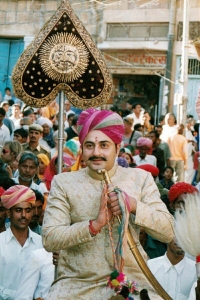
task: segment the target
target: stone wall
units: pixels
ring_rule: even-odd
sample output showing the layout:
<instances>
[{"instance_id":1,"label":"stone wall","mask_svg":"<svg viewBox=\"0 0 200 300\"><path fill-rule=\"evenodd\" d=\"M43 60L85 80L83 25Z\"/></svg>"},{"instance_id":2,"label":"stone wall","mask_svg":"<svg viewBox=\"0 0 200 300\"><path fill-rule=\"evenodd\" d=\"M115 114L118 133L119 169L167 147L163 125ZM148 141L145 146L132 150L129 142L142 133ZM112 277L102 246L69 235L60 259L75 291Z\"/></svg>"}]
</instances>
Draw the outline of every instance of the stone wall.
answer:
<instances>
[{"instance_id":1,"label":"stone wall","mask_svg":"<svg viewBox=\"0 0 200 300\"><path fill-rule=\"evenodd\" d=\"M0 0L0 37L20 37L35 36L41 28L57 9L61 1L59 0ZM95 37L97 33L96 30L97 30L96 21L98 17L93 2L86 0L79 0L78 2L70 1L73 9L89 32Z\"/></svg>"}]
</instances>

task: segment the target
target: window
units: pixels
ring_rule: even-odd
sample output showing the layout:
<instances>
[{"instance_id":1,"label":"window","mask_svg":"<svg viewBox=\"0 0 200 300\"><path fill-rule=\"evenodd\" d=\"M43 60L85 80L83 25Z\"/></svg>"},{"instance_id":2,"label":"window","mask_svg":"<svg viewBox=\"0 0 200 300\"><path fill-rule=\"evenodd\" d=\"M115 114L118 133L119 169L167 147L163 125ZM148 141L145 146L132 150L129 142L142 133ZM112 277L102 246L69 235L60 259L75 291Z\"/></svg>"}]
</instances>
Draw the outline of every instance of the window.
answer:
<instances>
[{"instance_id":1,"label":"window","mask_svg":"<svg viewBox=\"0 0 200 300\"><path fill-rule=\"evenodd\" d=\"M139 24L127 23L117 24L112 23L107 25L107 40L111 40L115 39L120 40L141 40L146 41L158 39L161 40L167 40L168 38L168 34L169 24L167 23L150 23L152 24L144 23Z\"/></svg>"}]
</instances>

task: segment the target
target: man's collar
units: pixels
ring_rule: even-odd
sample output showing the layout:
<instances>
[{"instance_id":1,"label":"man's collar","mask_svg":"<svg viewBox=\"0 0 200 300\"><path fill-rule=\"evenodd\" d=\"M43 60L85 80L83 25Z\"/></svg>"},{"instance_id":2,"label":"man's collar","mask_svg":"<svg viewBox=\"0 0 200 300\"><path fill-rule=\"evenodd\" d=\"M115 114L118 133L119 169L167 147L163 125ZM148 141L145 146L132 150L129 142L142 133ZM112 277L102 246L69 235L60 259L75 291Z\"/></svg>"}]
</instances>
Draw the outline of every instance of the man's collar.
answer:
<instances>
[{"instance_id":1,"label":"man's collar","mask_svg":"<svg viewBox=\"0 0 200 300\"><path fill-rule=\"evenodd\" d=\"M173 266L169 260L166 253L165 252L164 259L164 272L166 273L171 269L169 268L174 267L176 270L178 275L180 275L186 263L185 255L184 257L180 262Z\"/></svg>"},{"instance_id":2,"label":"man's collar","mask_svg":"<svg viewBox=\"0 0 200 300\"><path fill-rule=\"evenodd\" d=\"M36 145L38 146L34 148L34 149L30 147L30 144L28 143L26 148L28 148L32 150L38 149L36 150L40 151L41 149L40 144Z\"/></svg>"},{"instance_id":3,"label":"man's collar","mask_svg":"<svg viewBox=\"0 0 200 300\"><path fill-rule=\"evenodd\" d=\"M86 169L89 176L93 178L94 179L102 181L104 180L103 174L100 174L96 171L94 171L87 167ZM114 165L108 172L108 174L110 178L115 174L117 167L117 166L115 163Z\"/></svg>"},{"instance_id":4,"label":"man's collar","mask_svg":"<svg viewBox=\"0 0 200 300\"><path fill-rule=\"evenodd\" d=\"M13 233L10 227L9 226L6 230L6 243L9 243L13 237L15 240L16 238ZM30 241L32 240L35 245L34 236L33 237L34 233L29 229L31 228L28 228L28 238L26 238Z\"/></svg>"}]
</instances>

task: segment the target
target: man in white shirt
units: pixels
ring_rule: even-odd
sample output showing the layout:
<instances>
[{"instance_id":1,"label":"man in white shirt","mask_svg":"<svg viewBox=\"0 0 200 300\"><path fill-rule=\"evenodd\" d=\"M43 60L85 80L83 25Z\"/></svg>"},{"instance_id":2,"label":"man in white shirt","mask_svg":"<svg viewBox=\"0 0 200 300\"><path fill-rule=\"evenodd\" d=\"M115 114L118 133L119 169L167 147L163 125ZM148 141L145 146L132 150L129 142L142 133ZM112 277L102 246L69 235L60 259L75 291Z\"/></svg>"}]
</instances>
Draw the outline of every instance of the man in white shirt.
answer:
<instances>
[{"instance_id":1,"label":"man in white shirt","mask_svg":"<svg viewBox=\"0 0 200 300\"><path fill-rule=\"evenodd\" d=\"M133 113L132 113L126 116L129 118L133 119L133 128L134 126L134 125L139 123L139 124L143 125L144 122L143 117L143 111L140 103L134 103L132 106Z\"/></svg>"},{"instance_id":2,"label":"man in white shirt","mask_svg":"<svg viewBox=\"0 0 200 300\"><path fill-rule=\"evenodd\" d=\"M47 296L52 283L54 279L54 272L55 268L52 262L52 253L47 252L46 250L42 248L31 252L29 256L23 265L21 274L19 280L20 284L15 295L14 300L23 300L42 299L46 299Z\"/></svg>"},{"instance_id":3,"label":"man in white shirt","mask_svg":"<svg viewBox=\"0 0 200 300\"><path fill-rule=\"evenodd\" d=\"M19 285L19 278L21 271L21 269L24 263L31 251L42 248L42 242L41 237L37 234L31 231L28 227L32 216L32 205L35 201L35 195L33 191L27 187L18 185L8 188L1 197L1 201L3 205L7 210L7 214L10 219L10 227L4 232L0 234L0 299L4 300L13 300L17 289Z\"/></svg>"},{"instance_id":4,"label":"man in white shirt","mask_svg":"<svg viewBox=\"0 0 200 300\"><path fill-rule=\"evenodd\" d=\"M10 132L7 126L3 124L3 121L5 117L6 113L4 109L0 107L0 145L1 149L3 145L6 141L10 141Z\"/></svg>"},{"instance_id":5,"label":"man in white shirt","mask_svg":"<svg viewBox=\"0 0 200 300\"><path fill-rule=\"evenodd\" d=\"M174 300L188 300L191 288L192 288L193 284L196 280L196 272L195 261L188 259L185 255L184 251L180 248L175 240L174 240L168 244L167 251L165 255L154 259L149 260L147 263L151 271L161 285L171 297Z\"/></svg>"},{"instance_id":6,"label":"man in white shirt","mask_svg":"<svg viewBox=\"0 0 200 300\"><path fill-rule=\"evenodd\" d=\"M20 124L21 117L22 113L21 115L20 104L18 103L14 103L12 106L12 115L8 118L13 121L15 127L18 127Z\"/></svg>"},{"instance_id":7,"label":"man in white shirt","mask_svg":"<svg viewBox=\"0 0 200 300\"><path fill-rule=\"evenodd\" d=\"M152 141L150 138L140 137L137 141L137 147L139 151L139 155L133 156L133 158L138 166L141 165L146 164L150 164L156 166L157 166L157 160L155 156L147 154L149 152L151 152L153 142Z\"/></svg>"}]
</instances>

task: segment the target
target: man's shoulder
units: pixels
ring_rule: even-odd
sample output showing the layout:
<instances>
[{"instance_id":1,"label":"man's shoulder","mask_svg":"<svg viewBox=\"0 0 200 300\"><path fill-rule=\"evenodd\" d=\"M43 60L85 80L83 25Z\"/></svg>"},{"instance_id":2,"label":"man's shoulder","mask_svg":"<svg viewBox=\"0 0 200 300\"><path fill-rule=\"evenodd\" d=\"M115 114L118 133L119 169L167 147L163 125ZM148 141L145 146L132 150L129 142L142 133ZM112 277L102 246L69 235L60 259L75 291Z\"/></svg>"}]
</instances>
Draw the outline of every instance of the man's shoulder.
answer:
<instances>
[{"instance_id":1,"label":"man's shoulder","mask_svg":"<svg viewBox=\"0 0 200 300\"><path fill-rule=\"evenodd\" d=\"M39 248L43 248L42 241L42 237L38 234L34 232L29 228L29 232L30 236L35 244L38 244Z\"/></svg>"},{"instance_id":2,"label":"man's shoulder","mask_svg":"<svg viewBox=\"0 0 200 300\"><path fill-rule=\"evenodd\" d=\"M86 168L78 170L77 171L65 172L58 174L54 176L53 180L55 179L58 183L61 182L66 181L66 179L68 183L70 182L74 183L78 181L76 180L81 177L81 178L85 177L85 176L89 178L89 175L86 174L85 169Z\"/></svg>"},{"instance_id":3,"label":"man's shoulder","mask_svg":"<svg viewBox=\"0 0 200 300\"><path fill-rule=\"evenodd\" d=\"M28 148L29 148L29 144L28 143L25 143L21 144L21 145L24 151L25 150Z\"/></svg>"},{"instance_id":4,"label":"man's shoulder","mask_svg":"<svg viewBox=\"0 0 200 300\"><path fill-rule=\"evenodd\" d=\"M196 261L192 260L192 259L185 256L184 257L185 261L188 267L193 267L191 268L195 267L196 269Z\"/></svg>"},{"instance_id":5,"label":"man's shoulder","mask_svg":"<svg viewBox=\"0 0 200 300\"><path fill-rule=\"evenodd\" d=\"M41 150L46 152L47 153L51 152L50 151L50 149L49 149L43 145L40 144L40 146Z\"/></svg>"},{"instance_id":6,"label":"man's shoulder","mask_svg":"<svg viewBox=\"0 0 200 300\"><path fill-rule=\"evenodd\" d=\"M149 267L153 267L154 265L154 267L160 265L164 263L164 261L165 255L158 257L148 260L147 264L148 264Z\"/></svg>"}]
</instances>

